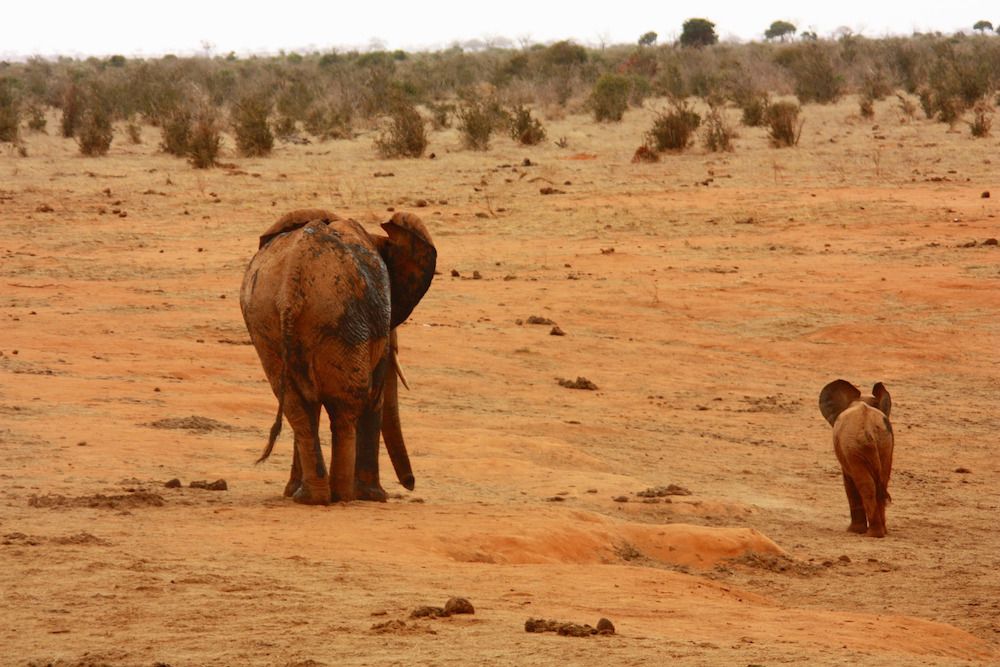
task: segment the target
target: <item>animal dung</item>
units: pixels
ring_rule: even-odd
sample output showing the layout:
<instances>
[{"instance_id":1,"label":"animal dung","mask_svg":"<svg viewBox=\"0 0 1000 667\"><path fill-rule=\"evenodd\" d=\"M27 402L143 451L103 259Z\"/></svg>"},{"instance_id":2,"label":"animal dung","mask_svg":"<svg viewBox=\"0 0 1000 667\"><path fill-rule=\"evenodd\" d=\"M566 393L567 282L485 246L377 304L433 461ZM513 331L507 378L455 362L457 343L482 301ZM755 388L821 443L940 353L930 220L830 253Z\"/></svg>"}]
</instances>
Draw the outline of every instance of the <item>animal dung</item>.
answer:
<instances>
[{"instance_id":1,"label":"animal dung","mask_svg":"<svg viewBox=\"0 0 1000 667\"><path fill-rule=\"evenodd\" d=\"M213 482L208 482L203 480L193 481L189 483L189 488L195 488L213 491L224 491L228 490L227 482L223 479L219 479Z\"/></svg>"},{"instance_id":2,"label":"animal dung","mask_svg":"<svg viewBox=\"0 0 1000 667\"><path fill-rule=\"evenodd\" d=\"M585 637L596 635L610 635L615 634L615 628L611 621L605 618L599 620L596 628L586 624L580 624L553 620L529 618L524 625L525 632L533 633L554 632L562 636Z\"/></svg>"},{"instance_id":3,"label":"animal dung","mask_svg":"<svg viewBox=\"0 0 1000 667\"><path fill-rule=\"evenodd\" d=\"M556 378L559 385L568 388L573 389L594 391L598 390L598 386L596 384L584 377L578 376L575 381L563 378Z\"/></svg>"}]
</instances>

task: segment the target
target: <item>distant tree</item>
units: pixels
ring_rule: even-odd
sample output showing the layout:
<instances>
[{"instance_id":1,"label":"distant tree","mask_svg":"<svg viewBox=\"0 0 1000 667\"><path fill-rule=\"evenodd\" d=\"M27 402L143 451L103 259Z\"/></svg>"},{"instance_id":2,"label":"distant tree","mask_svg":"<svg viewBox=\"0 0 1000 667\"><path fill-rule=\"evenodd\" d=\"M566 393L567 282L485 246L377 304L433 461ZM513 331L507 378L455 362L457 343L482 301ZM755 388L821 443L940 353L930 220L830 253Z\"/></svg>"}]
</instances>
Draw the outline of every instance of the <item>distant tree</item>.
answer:
<instances>
[{"instance_id":1,"label":"distant tree","mask_svg":"<svg viewBox=\"0 0 1000 667\"><path fill-rule=\"evenodd\" d=\"M718 38L714 30L715 24L707 19L701 18L691 18L684 22L682 26L682 32L679 40L681 45L687 47L694 47L698 48L711 45L718 42Z\"/></svg>"},{"instance_id":2,"label":"distant tree","mask_svg":"<svg viewBox=\"0 0 1000 667\"><path fill-rule=\"evenodd\" d=\"M818 36L815 31L803 31L801 34L801 39L805 41L818 41Z\"/></svg>"},{"instance_id":3,"label":"distant tree","mask_svg":"<svg viewBox=\"0 0 1000 667\"><path fill-rule=\"evenodd\" d=\"M991 22L986 20L979 20L974 24L973 29L983 34L987 31L993 32L994 28Z\"/></svg>"},{"instance_id":4,"label":"distant tree","mask_svg":"<svg viewBox=\"0 0 1000 667\"><path fill-rule=\"evenodd\" d=\"M769 40L777 38L784 42L788 36L794 35L797 30L796 26L789 22L781 20L772 22L770 26L764 33L765 38Z\"/></svg>"},{"instance_id":5,"label":"distant tree","mask_svg":"<svg viewBox=\"0 0 1000 667\"><path fill-rule=\"evenodd\" d=\"M655 44L658 38L657 32L652 31L648 31L639 38L638 43L641 46L651 46Z\"/></svg>"}]
</instances>

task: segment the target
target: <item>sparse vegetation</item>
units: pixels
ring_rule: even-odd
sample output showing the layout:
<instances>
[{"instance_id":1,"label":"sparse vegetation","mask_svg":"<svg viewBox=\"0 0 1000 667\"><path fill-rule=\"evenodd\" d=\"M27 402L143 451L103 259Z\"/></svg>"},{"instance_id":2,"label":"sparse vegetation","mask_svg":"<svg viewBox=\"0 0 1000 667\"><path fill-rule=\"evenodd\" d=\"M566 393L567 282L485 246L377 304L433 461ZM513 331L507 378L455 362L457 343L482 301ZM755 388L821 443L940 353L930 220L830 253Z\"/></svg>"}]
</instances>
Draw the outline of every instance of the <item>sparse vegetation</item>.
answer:
<instances>
[{"instance_id":1,"label":"sparse vegetation","mask_svg":"<svg viewBox=\"0 0 1000 667\"><path fill-rule=\"evenodd\" d=\"M546 137L546 133L540 121L532 116L530 109L522 105L515 105L510 111L511 122L510 133L512 138L519 143L523 145L536 145L542 142Z\"/></svg>"},{"instance_id":2,"label":"sparse vegetation","mask_svg":"<svg viewBox=\"0 0 1000 667\"><path fill-rule=\"evenodd\" d=\"M16 143L20 138L21 102L15 89L16 81L9 78L0 79L0 142Z\"/></svg>"},{"instance_id":3,"label":"sparse vegetation","mask_svg":"<svg viewBox=\"0 0 1000 667\"><path fill-rule=\"evenodd\" d=\"M205 103L199 110L195 116L191 129L188 147L186 153L189 163L195 168L203 169L215 166L222 148L221 123L215 109Z\"/></svg>"},{"instance_id":4,"label":"sparse vegetation","mask_svg":"<svg viewBox=\"0 0 1000 667\"><path fill-rule=\"evenodd\" d=\"M595 84L589 103L595 119L599 122L616 122L621 121L629 102L630 82L628 78L617 74L608 73L601 76Z\"/></svg>"},{"instance_id":5,"label":"sparse vegetation","mask_svg":"<svg viewBox=\"0 0 1000 667\"><path fill-rule=\"evenodd\" d=\"M231 115L232 130L235 137L238 151L246 157L254 157L265 156L272 152L274 141L274 135L269 124L269 119L273 105L268 95L261 92L249 92L241 97L233 107Z\"/></svg>"},{"instance_id":6,"label":"sparse vegetation","mask_svg":"<svg viewBox=\"0 0 1000 667\"><path fill-rule=\"evenodd\" d=\"M775 147L790 147L798 144L804 121L799 119L800 108L798 104L788 101L774 102L769 106L765 115L765 119L771 144Z\"/></svg>"},{"instance_id":7,"label":"sparse vegetation","mask_svg":"<svg viewBox=\"0 0 1000 667\"><path fill-rule=\"evenodd\" d=\"M700 116L688 106L684 100L673 100L669 109L658 113L651 128L647 134L646 144L650 146L658 152L671 151L681 151L688 147L701 122Z\"/></svg>"},{"instance_id":8,"label":"sparse vegetation","mask_svg":"<svg viewBox=\"0 0 1000 667\"><path fill-rule=\"evenodd\" d=\"M509 118L497 99L493 97L479 99L470 99L464 102L459 108L457 114L459 122L458 127L462 137L463 143L468 149L484 151L488 149L491 135L509 124Z\"/></svg>"},{"instance_id":9,"label":"sparse vegetation","mask_svg":"<svg viewBox=\"0 0 1000 667\"><path fill-rule=\"evenodd\" d=\"M736 136L736 132L725 118L724 107L720 102L709 103L709 112L705 115L702 141L706 149L713 152L728 152L733 150L733 140Z\"/></svg>"},{"instance_id":10,"label":"sparse vegetation","mask_svg":"<svg viewBox=\"0 0 1000 667\"><path fill-rule=\"evenodd\" d=\"M412 104L399 103L385 122L379 135L374 141L374 146L379 155L385 158L392 158L405 157L416 158L422 156L428 144L424 119Z\"/></svg>"},{"instance_id":11,"label":"sparse vegetation","mask_svg":"<svg viewBox=\"0 0 1000 667\"><path fill-rule=\"evenodd\" d=\"M973 119L969 124L971 135L978 138L984 138L990 136L992 122L993 108L986 98L978 101L973 107Z\"/></svg>"},{"instance_id":12,"label":"sparse vegetation","mask_svg":"<svg viewBox=\"0 0 1000 667\"><path fill-rule=\"evenodd\" d=\"M77 130L77 141L81 154L88 156L103 156L109 151L113 138L113 131L110 111L102 103L95 103L83 112Z\"/></svg>"}]
</instances>

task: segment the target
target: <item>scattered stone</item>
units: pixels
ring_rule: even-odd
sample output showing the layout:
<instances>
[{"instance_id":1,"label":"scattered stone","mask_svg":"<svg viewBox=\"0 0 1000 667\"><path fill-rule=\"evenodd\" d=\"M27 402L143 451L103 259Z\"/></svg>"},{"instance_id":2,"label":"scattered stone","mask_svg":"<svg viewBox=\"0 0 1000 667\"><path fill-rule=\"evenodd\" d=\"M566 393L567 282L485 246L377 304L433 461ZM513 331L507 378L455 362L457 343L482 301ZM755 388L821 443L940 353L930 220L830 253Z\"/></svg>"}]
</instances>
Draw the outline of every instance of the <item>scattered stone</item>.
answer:
<instances>
[{"instance_id":1,"label":"scattered stone","mask_svg":"<svg viewBox=\"0 0 1000 667\"><path fill-rule=\"evenodd\" d=\"M36 207L35 211L41 213L54 212L54 208L47 204L44 203Z\"/></svg>"},{"instance_id":2,"label":"scattered stone","mask_svg":"<svg viewBox=\"0 0 1000 667\"><path fill-rule=\"evenodd\" d=\"M460 273L457 269L452 269L450 273L451 277L460 277Z\"/></svg>"},{"instance_id":3,"label":"scattered stone","mask_svg":"<svg viewBox=\"0 0 1000 667\"><path fill-rule=\"evenodd\" d=\"M193 481L189 484L189 488L195 488L213 491L223 491L228 490L228 485L224 479L219 479L213 482L209 482L202 480Z\"/></svg>"},{"instance_id":4,"label":"scattered stone","mask_svg":"<svg viewBox=\"0 0 1000 667\"><path fill-rule=\"evenodd\" d=\"M181 481L177 478L174 478L164 483L165 488L180 488L182 485Z\"/></svg>"},{"instance_id":5,"label":"scattered stone","mask_svg":"<svg viewBox=\"0 0 1000 667\"><path fill-rule=\"evenodd\" d=\"M565 501L565 497L559 496L552 496L545 499L545 500L549 502L563 502Z\"/></svg>"},{"instance_id":6,"label":"scattered stone","mask_svg":"<svg viewBox=\"0 0 1000 667\"><path fill-rule=\"evenodd\" d=\"M540 192L542 195L565 194L565 191L549 186L540 188Z\"/></svg>"},{"instance_id":7,"label":"scattered stone","mask_svg":"<svg viewBox=\"0 0 1000 667\"><path fill-rule=\"evenodd\" d=\"M613 624L609 619L602 617L597 624L597 628L598 634L607 635L612 635L616 633L615 628Z\"/></svg>"},{"instance_id":8,"label":"scattered stone","mask_svg":"<svg viewBox=\"0 0 1000 667\"><path fill-rule=\"evenodd\" d=\"M606 630L602 631L587 624L580 624L569 622L562 622L554 620L529 618L525 623L525 631L531 633L554 632L562 636L585 637L600 634L614 634L614 627L608 619L602 618L598 625L603 625Z\"/></svg>"},{"instance_id":9,"label":"scattered stone","mask_svg":"<svg viewBox=\"0 0 1000 667\"><path fill-rule=\"evenodd\" d=\"M410 618L421 618L430 617L432 618L445 617L449 615L443 607L429 606L421 606L414 609L410 614Z\"/></svg>"},{"instance_id":10,"label":"scattered stone","mask_svg":"<svg viewBox=\"0 0 1000 667\"><path fill-rule=\"evenodd\" d=\"M564 336L567 334L557 325L552 327L550 331L550 335L555 336Z\"/></svg>"},{"instance_id":11,"label":"scattered stone","mask_svg":"<svg viewBox=\"0 0 1000 667\"><path fill-rule=\"evenodd\" d=\"M846 555L842 555L838 557L838 560L845 563L850 563L851 561L850 557Z\"/></svg>"},{"instance_id":12,"label":"scattered stone","mask_svg":"<svg viewBox=\"0 0 1000 667\"><path fill-rule=\"evenodd\" d=\"M575 380L570 380L563 378L556 378L559 385L567 388L574 389L594 391L598 390L598 386L593 382L582 376L578 376Z\"/></svg>"},{"instance_id":13,"label":"scattered stone","mask_svg":"<svg viewBox=\"0 0 1000 667\"><path fill-rule=\"evenodd\" d=\"M193 415L192 416L180 418L164 418L144 425L151 428L170 429L180 429L198 432L207 432L215 430L233 430L232 426L210 418ZM157 387L154 391L160 391Z\"/></svg>"},{"instance_id":14,"label":"scattered stone","mask_svg":"<svg viewBox=\"0 0 1000 667\"><path fill-rule=\"evenodd\" d=\"M636 493L637 496L645 498L658 498L677 495L682 496L692 495L691 491L678 485L672 484L665 487L663 486L652 487Z\"/></svg>"},{"instance_id":15,"label":"scattered stone","mask_svg":"<svg viewBox=\"0 0 1000 667\"><path fill-rule=\"evenodd\" d=\"M629 498L628 497L623 495L619 495L612 498L613 501L616 502L621 503L625 503L629 502Z\"/></svg>"},{"instance_id":16,"label":"scattered stone","mask_svg":"<svg viewBox=\"0 0 1000 667\"><path fill-rule=\"evenodd\" d=\"M521 165L525 167L534 166L534 163L528 158L523 158Z\"/></svg>"},{"instance_id":17,"label":"scattered stone","mask_svg":"<svg viewBox=\"0 0 1000 667\"><path fill-rule=\"evenodd\" d=\"M446 601L444 609L445 614L475 614L474 607L468 599L461 597L451 597Z\"/></svg>"},{"instance_id":18,"label":"scattered stone","mask_svg":"<svg viewBox=\"0 0 1000 667\"><path fill-rule=\"evenodd\" d=\"M421 208L426 207L430 204L429 203L426 199L419 199L414 202L415 207Z\"/></svg>"},{"instance_id":19,"label":"scattered stone","mask_svg":"<svg viewBox=\"0 0 1000 667\"><path fill-rule=\"evenodd\" d=\"M472 279L476 280L480 280L482 279L482 275L481 274L478 270L474 270L472 275Z\"/></svg>"},{"instance_id":20,"label":"scattered stone","mask_svg":"<svg viewBox=\"0 0 1000 667\"><path fill-rule=\"evenodd\" d=\"M961 474L971 474L971 470L967 468L963 467L957 467L954 472Z\"/></svg>"},{"instance_id":21,"label":"scattered stone","mask_svg":"<svg viewBox=\"0 0 1000 667\"><path fill-rule=\"evenodd\" d=\"M554 321L548 318L533 315L528 317L526 321L528 324L543 325L555 325Z\"/></svg>"},{"instance_id":22,"label":"scattered stone","mask_svg":"<svg viewBox=\"0 0 1000 667\"><path fill-rule=\"evenodd\" d=\"M614 254L615 253L615 249L614 247L610 247L608 248L601 248L600 250L601 254L606 255Z\"/></svg>"},{"instance_id":23,"label":"scattered stone","mask_svg":"<svg viewBox=\"0 0 1000 667\"><path fill-rule=\"evenodd\" d=\"M986 199L990 198L991 194L990 195L990 191L983 191L981 194L981 198Z\"/></svg>"},{"instance_id":24,"label":"scattered stone","mask_svg":"<svg viewBox=\"0 0 1000 667\"><path fill-rule=\"evenodd\" d=\"M997 246L999 242L997 238L992 238L992 237L983 241L981 245L986 246Z\"/></svg>"}]
</instances>

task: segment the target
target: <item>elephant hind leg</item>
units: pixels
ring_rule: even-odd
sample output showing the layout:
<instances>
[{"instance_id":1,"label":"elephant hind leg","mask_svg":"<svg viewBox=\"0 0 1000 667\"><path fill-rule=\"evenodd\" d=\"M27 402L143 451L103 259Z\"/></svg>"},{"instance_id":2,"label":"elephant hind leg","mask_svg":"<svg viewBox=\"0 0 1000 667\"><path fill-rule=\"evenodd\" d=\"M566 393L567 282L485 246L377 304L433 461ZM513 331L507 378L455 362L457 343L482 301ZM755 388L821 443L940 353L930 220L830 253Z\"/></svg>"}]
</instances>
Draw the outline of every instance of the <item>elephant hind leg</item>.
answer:
<instances>
[{"instance_id":1,"label":"elephant hind leg","mask_svg":"<svg viewBox=\"0 0 1000 667\"><path fill-rule=\"evenodd\" d=\"M330 417L332 437L332 454L330 480L328 495L329 500L336 502L347 502L356 499L355 478L357 450L356 446L357 434L357 416L351 411L339 406L335 409L328 405L327 409Z\"/></svg>"},{"instance_id":2,"label":"elephant hind leg","mask_svg":"<svg viewBox=\"0 0 1000 667\"><path fill-rule=\"evenodd\" d=\"M870 474L865 469L852 477L862 500L868 526L865 534L872 537L885 537L884 514L884 500L880 500L877 496L876 483Z\"/></svg>"},{"instance_id":3,"label":"elephant hind leg","mask_svg":"<svg viewBox=\"0 0 1000 667\"><path fill-rule=\"evenodd\" d=\"M302 484L302 470L300 457L297 448L293 448L293 460L291 468L289 480L285 487L284 494L285 497L292 497Z\"/></svg>"},{"instance_id":4,"label":"elephant hind leg","mask_svg":"<svg viewBox=\"0 0 1000 667\"><path fill-rule=\"evenodd\" d=\"M319 425L320 405L306 400L299 391L289 392L284 405L284 413L294 432L295 452L293 460L292 477L286 487L286 495L291 491L293 501L304 504L329 504L330 481L325 464L319 438ZM296 479L296 468L298 472L299 483L295 489L290 489Z\"/></svg>"},{"instance_id":5,"label":"elephant hind leg","mask_svg":"<svg viewBox=\"0 0 1000 667\"><path fill-rule=\"evenodd\" d=\"M851 522L847 530L856 533L865 533L868 527L867 516L862 498L851 476L845 471L843 474L843 481L850 508Z\"/></svg>"}]
</instances>

